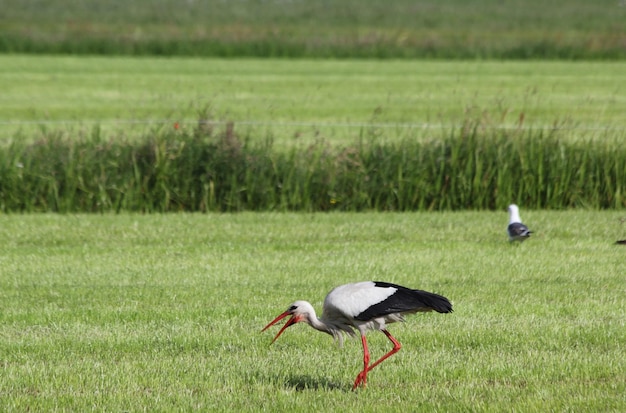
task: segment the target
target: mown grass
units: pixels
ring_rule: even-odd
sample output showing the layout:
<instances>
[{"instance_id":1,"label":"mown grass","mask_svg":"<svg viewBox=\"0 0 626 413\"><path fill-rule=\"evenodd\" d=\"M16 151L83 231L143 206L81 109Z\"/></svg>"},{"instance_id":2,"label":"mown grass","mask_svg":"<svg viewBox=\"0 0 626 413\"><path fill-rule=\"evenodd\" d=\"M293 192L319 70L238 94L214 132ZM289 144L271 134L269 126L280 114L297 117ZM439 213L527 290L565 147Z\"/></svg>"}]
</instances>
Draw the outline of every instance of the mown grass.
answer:
<instances>
[{"instance_id":1,"label":"mown grass","mask_svg":"<svg viewBox=\"0 0 626 413\"><path fill-rule=\"evenodd\" d=\"M395 211L485 209L505 208L513 198L529 207L559 209L574 207L624 209L626 203L623 178L626 174L626 152L620 140L610 134L603 140L584 142L561 141L559 130L495 130L475 119L439 138L427 140L414 136L398 142L380 143L375 131L365 132L354 145L334 147L325 142L284 150L276 149L270 139L258 145L252 137L239 135L233 123L220 130L201 120L194 130L161 131L137 141L103 140L97 134L77 140L53 134L31 144L19 140L0 150L0 210L4 212L136 212L331 211Z\"/></svg>"},{"instance_id":2,"label":"mown grass","mask_svg":"<svg viewBox=\"0 0 626 413\"><path fill-rule=\"evenodd\" d=\"M101 54L291 57L440 58L504 58L609 59L625 57L623 22L626 18L626 8L620 1L606 0L591 2L581 0L545 2L533 0L523 2L483 0L470 3L460 0L442 2L401 0L385 5L373 0L315 1L193 1L161 0L157 2L141 0L130 3L119 0L111 0L105 4L92 0L76 2L49 1L44 8L34 1L2 0L0 52Z\"/></svg>"},{"instance_id":3,"label":"mown grass","mask_svg":"<svg viewBox=\"0 0 626 413\"><path fill-rule=\"evenodd\" d=\"M438 130L460 124L468 117L489 117L492 125L502 127L541 128L556 125L569 128L568 136L572 138L592 138L609 128L623 133L625 126L626 66L623 62L457 61L404 61L239 59L121 58L0 55L0 105L1 139L31 139L41 131L62 131L69 134L79 134L98 126L106 136L137 136L163 122L169 127L175 122L190 126L196 123L199 109L210 108L213 120L244 124L259 137L271 136L281 147L322 138L337 143L352 143L364 125L380 125L384 137L400 137L414 129Z\"/></svg>"},{"instance_id":4,"label":"mown grass","mask_svg":"<svg viewBox=\"0 0 626 413\"><path fill-rule=\"evenodd\" d=\"M623 411L626 407L625 344L624 249L613 242L626 237L622 212L532 211L522 207L522 217L536 234L522 245L509 245L505 236L506 212L345 214L0 215L0 395L0 409L7 411L153 410L272 411L494 411ZM426 314L410 317L406 324L390 326L393 334L405 345L401 351L372 372L367 389L354 393L349 390L362 361L360 343L350 339L340 351L330 338L304 326L292 327L270 348L272 332L261 334L260 329L295 299L308 299L320 310L324 295L336 284L376 278L438 292L451 298L456 312L448 315ZM390 345L382 334L370 333L370 347L374 355L382 354Z\"/></svg>"}]
</instances>

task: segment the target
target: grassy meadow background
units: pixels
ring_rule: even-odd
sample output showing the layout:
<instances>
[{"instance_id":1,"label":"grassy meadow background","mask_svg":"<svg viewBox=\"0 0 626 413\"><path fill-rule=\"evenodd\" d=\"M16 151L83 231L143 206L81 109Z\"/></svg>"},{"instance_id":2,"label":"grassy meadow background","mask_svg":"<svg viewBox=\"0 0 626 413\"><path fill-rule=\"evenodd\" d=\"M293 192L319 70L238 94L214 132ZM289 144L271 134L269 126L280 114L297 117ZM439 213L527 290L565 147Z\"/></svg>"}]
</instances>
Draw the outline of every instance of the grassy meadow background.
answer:
<instances>
[{"instance_id":1,"label":"grassy meadow background","mask_svg":"<svg viewBox=\"0 0 626 413\"><path fill-rule=\"evenodd\" d=\"M412 131L426 129L423 134L428 136L461 123L468 118L481 118L491 127L566 128L570 137L595 137L615 128L622 136L626 123L623 114L626 109L626 65L623 61L601 62L530 61L334 60L225 59L0 55L0 105L1 139L5 141L21 131L20 139L37 137L40 130L59 130L74 135L89 133L96 125L112 138L141 134L158 126L171 127L174 122L193 126L207 108L210 122L232 121L259 140L270 136L280 145L323 138L336 143L352 143L362 129L372 125L381 127L381 138L396 140Z\"/></svg>"},{"instance_id":2,"label":"grassy meadow background","mask_svg":"<svg viewBox=\"0 0 626 413\"><path fill-rule=\"evenodd\" d=\"M469 3L462 0L428 1L397 0L390 4L383 4L375 0L260 1L256 0L219 1L215 0L138 0L131 3L121 0L110 0L105 3L95 0L49 1L44 5L32 0L2 0L0 52L43 53L164 55L287 57L444 58L503 58L612 59L624 57L626 7L620 0L602 0L591 2L580 0L544 2L539 0L480 0Z\"/></svg>"},{"instance_id":3,"label":"grassy meadow background","mask_svg":"<svg viewBox=\"0 0 626 413\"><path fill-rule=\"evenodd\" d=\"M473 39L482 39L480 49L494 46L482 33L504 30L501 22L507 12L510 20L529 30L531 9L515 3L486 6L478 18L459 3L457 18L463 16L457 34L466 34L462 47L453 42L437 48L460 51L453 60L412 60L405 53L392 53L383 59L347 59L358 55L359 44L350 42L345 30L367 31L380 11L376 6L357 8L350 3L323 9L296 1L278 11L256 2L187 4L171 15L175 21L165 21L161 13L173 3L159 2L158 7L89 8L87 2L56 7L54 1L45 12L35 11L28 1L11 8L12 19L5 21L16 37L3 42L16 47L0 57L0 207L4 211L122 211L343 210L499 209L510 201L504 197L533 208L623 208L623 178L626 162L618 144L624 139L624 61L610 54L601 58L592 51L598 33L609 33L619 43L622 33L612 17L621 14L621 6L573 4L540 12L530 33L548 44L555 34L558 38L576 38L586 58L556 54L467 54ZM331 36L358 54L345 55L333 49L334 41L321 43L322 52L298 55L298 59L267 58L275 55L244 51L247 36L238 36L235 43L221 39L218 43L234 48L225 56L208 46L203 52L158 51L140 45L191 42L165 29L169 25L188 29L203 24L222 34L229 31L216 22L233 22L238 28L272 23L277 35L274 44L280 50L283 32L294 23L303 37L316 39L315 25L295 24L308 16L315 21L323 10ZM226 171L210 167L204 156L185 166L175 165L183 148L195 148L199 129L203 135L226 129L222 136L237 138L238 158L229 151L218 162ZM382 27L409 25L406 15L416 14L409 3L399 3L376 19ZM441 22L452 10L438 5L417 13L439 22L431 27L437 35L447 36ZM300 152L302 159L331 159L320 171L293 157L286 165L280 162L285 150ZM132 158L105 159L102 151L123 144ZM414 182L428 182L430 196L419 200ZM510 37L528 45L533 44L508 24ZM523 150L494 154L483 147L515 147ZM483 144L465 148L465 135L479 138ZM196 6L210 10L216 21L194 12ZM18 38L30 39L37 49L22 49ZM391 155L380 157L380 165L363 163L365 157L377 161L377 152ZM199 154L215 152L211 142L199 147ZM442 138L455 141L438 152ZM447 198L468 194L460 202L447 202ZM41 24L25 25L25 15ZM429 173L414 173L428 163ZM95 23L92 12L100 10L101 18ZM409 193L410 202L395 201ZM499 57L491 61L466 57ZM500 178L502 171L514 171L510 176ZM96 46L101 40L108 45L103 50ZM421 143L411 154L406 148ZM550 44L565 51L564 43ZM402 161L394 177L392 167ZM167 38L150 37L159 31ZM568 16L569 25L563 26L563 17ZM148 199L138 204L128 199ZM251 31L260 40L263 32Z\"/></svg>"},{"instance_id":4,"label":"grassy meadow background","mask_svg":"<svg viewBox=\"0 0 626 413\"><path fill-rule=\"evenodd\" d=\"M626 157L624 150L626 68L622 62L405 61L154 58L1 55L0 84L5 90L0 106L5 135L0 146L0 210L7 212L137 212L273 210L277 211L501 209L514 200L527 208L624 208Z\"/></svg>"},{"instance_id":5,"label":"grassy meadow background","mask_svg":"<svg viewBox=\"0 0 626 413\"><path fill-rule=\"evenodd\" d=\"M564 411L626 412L625 247L614 242L625 238L626 114L626 7L622 1L395 1L389 4L371 0L321 1L62 1L0 0L0 410L5 411L414 411L531 412ZM273 333L259 330L296 299L309 299L320 312L325 293L338 284L368 279L389 281L446 295L455 306L452 315L422 314L390 328L404 348L370 374L367 390L349 391L363 360L359 340L349 340L340 350L330 338L302 325L291 328L270 348ZM535 232L529 241L511 246L505 237L507 203L519 202L523 220ZM382 334L368 335L373 357L389 350L389 342Z\"/></svg>"},{"instance_id":6,"label":"grassy meadow background","mask_svg":"<svg viewBox=\"0 0 626 413\"><path fill-rule=\"evenodd\" d=\"M0 337L0 408L5 411L102 410L320 411L324 410L395 411L623 411L626 407L625 343L624 248L613 243L626 235L623 212L564 211L522 211L522 216L536 234L522 245L510 245L505 236L506 212L272 214L262 213L222 214L92 215L0 215ZM352 393L351 385L362 363L361 342L349 339L340 350L331 338L302 325L291 328L272 346L268 346L276 330L260 333L262 327L297 299L309 299L319 312L324 296L334 285L365 279L379 279L439 292L453 301L453 314L422 314L390 327L404 349L372 372L367 389ZM382 333L369 334L372 355L380 355L390 347Z\"/></svg>"}]
</instances>

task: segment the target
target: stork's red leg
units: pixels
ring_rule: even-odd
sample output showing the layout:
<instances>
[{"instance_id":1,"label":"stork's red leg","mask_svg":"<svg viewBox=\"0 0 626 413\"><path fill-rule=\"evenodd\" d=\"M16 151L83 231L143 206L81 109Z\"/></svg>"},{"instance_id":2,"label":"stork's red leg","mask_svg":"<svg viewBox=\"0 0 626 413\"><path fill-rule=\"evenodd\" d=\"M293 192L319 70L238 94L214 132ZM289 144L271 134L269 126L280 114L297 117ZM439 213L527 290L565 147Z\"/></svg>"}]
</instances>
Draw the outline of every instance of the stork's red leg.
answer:
<instances>
[{"instance_id":1,"label":"stork's red leg","mask_svg":"<svg viewBox=\"0 0 626 413\"><path fill-rule=\"evenodd\" d=\"M370 356L365 335L361 335L362 342L363 348L363 360L364 366L363 370L358 374L356 378L353 387L353 391L361 384L364 388L366 384L367 373L372 367L368 367L370 359Z\"/></svg>"},{"instance_id":2,"label":"stork's red leg","mask_svg":"<svg viewBox=\"0 0 626 413\"><path fill-rule=\"evenodd\" d=\"M380 331L382 331L393 344L394 346L391 351L390 351L374 363L368 367L367 371L371 370L378 365L383 361L400 350L401 348L401 344L386 330L384 329Z\"/></svg>"},{"instance_id":3,"label":"stork's red leg","mask_svg":"<svg viewBox=\"0 0 626 413\"><path fill-rule=\"evenodd\" d=\"M362 340L364 355L364 367L363 371L358 374L354 383L353 390L354 390L360 385L366 387L367 373L386 359L397 352L401 349L401 345L388 331L383 329L382 331L393 344L393 348L387 353L379 359L373 364L369 365L370 356L366 340L364 335L361 336Z\"/></svg>"}]
</instances>

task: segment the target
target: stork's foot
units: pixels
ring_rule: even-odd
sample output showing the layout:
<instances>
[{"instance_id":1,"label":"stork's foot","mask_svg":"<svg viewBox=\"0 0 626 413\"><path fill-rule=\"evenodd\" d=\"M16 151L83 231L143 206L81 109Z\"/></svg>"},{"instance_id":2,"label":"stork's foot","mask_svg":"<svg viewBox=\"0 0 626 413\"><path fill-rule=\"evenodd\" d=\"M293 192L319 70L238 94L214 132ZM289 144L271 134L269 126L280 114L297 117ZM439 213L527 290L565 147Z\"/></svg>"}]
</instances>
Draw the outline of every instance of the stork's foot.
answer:
<instances>
[{"instance_id":1,"label":"stork's foot","mask_svg":"<svg viewBox=\"0 0 626 413\"><path fill-rule=\"evenodd\" d=\"M367 370L365 370L360 373L357 376L354 383L352 391L356 390L358 386L366 387L367 374Z\"/></svg>"}]
</instances>

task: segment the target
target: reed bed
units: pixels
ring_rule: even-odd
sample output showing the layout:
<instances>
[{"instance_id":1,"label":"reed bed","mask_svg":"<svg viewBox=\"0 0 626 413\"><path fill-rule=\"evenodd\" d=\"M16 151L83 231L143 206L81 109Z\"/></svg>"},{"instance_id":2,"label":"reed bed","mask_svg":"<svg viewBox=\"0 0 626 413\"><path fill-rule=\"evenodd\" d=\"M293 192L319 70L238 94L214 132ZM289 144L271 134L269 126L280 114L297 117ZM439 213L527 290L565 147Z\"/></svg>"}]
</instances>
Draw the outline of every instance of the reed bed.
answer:
<instances>
[{"instance_id":1,"label":"reed bed","mask_svg":"<svg viewBox=\"0 0 626 413\"><path fill-rule=\"evenodd\" d=\"M4 212L173 212L178 211L223 212L246 211L425 211L504 208L513 201L527 208L556 209L579 207L595 209L620 209L625 207L626 148L607 130L607 136L587 141L566 139L567 131L557 129L499 129L490 127L480 120L468 120L461 126L427 138L419 130L400 139L386 139L374 128L362 130L358 139L350 145L334 146L324 140L277 149L271 139L238 134L235 124L218 125L202 121L192 128L170 128L152 131L137 139L103 138L97 129L83 137L69 136L62 131L46 132L35 142L17 138L0 149L0 210Z\"/></svg>"}]
</instances>

